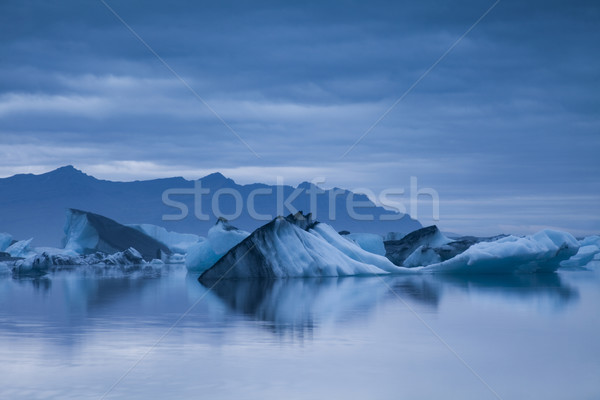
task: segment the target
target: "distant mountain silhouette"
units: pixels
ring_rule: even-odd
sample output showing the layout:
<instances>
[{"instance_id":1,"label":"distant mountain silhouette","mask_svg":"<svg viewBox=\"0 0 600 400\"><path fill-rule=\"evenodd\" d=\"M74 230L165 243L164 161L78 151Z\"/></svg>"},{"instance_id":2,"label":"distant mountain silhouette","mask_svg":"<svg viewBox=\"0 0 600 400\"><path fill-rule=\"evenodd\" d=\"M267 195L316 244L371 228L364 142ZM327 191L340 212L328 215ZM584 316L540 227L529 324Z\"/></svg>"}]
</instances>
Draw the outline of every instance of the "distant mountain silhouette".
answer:
<instances>
[{"instance_id":1,"label":"distant mountain silhouette","mask_svg":"<svg viewBox=\"0 0 600 400\"><path fill-rule=\"evenodd\" d=\"M240 185L219 173L213 173L198 180L202 187L210 190L210 194L202 194L201 213L208 216L208 220L200 220L194 216L194 197L190 194L170 194L169 199L185 204L189 212L186 218L179 220L164 220L163 216L180 214L178 209L163 203L163 192L170 189L183 189L191 191L197 183L180 177L130 182L116 182L96 179L69 165L40 175L22 174L0 179L0 232L8 232L18 239L34 237L34 245L60 246L65 220L65 213L68 208L82 209L108 217L125 224L149 223L162 226L173 231L205 235L209 228L215 224L219 216L212 213L212 196L218 189L225 189L218 202L221 213L227 215L234 214L236 201L227 191L238 191L243 201L242 214L231 222L240 229L251 231L263 225L277 215L277 186L261 184ZM354 194L355 201L364 201L370 203L370 208L357 208L356 213L374 215L374 221L355 220L347 213L346 202L351 192L339 189L340 193L335 198L335 219L329 216L330 191L317 195L316 210L312 209L308 189L316 187L306 181L297 187L304 189L291 203L295 209L314 213L320 221L329 223L338 230L384 234L391 231L408 232L421 228L421 224L407 215L395 220L378 220L381 215L398 215L393 212L376 206L364 195ZM248 212L248 195L255 189L271 190L271 194L258 193L254 198L254 208L258 214L268 215L262 220L253 219ZM289 186L283 186L278 188L283 198L288 198L296 188ZM286 215L294 210L284 209L279 214Z\"/></svg>"}]
</instances>

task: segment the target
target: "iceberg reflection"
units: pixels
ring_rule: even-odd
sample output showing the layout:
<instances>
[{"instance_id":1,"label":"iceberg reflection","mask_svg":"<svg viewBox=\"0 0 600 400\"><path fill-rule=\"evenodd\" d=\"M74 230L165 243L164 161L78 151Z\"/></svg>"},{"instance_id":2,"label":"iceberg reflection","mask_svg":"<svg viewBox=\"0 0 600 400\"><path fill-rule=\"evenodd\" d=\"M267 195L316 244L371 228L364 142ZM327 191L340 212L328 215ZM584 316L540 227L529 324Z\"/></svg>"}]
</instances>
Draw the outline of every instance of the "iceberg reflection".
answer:
<instances>
[{"instance_id":1,"label":"iceberg reflection","mask_svg":"<svg viewBox=\"0 0 600 400\"><path fill-rule=\"evenodd\" d=\"M275 331L312 329L320 323L352 320L358 318L384 302L399 300L408 304L435 310L443 300L445 291L458 291L467 296L499 296L503 303L512 304L516 302L522 305L548 305L552 311L558 311L579 298L577 289L563 282L557 273L514 275L431 275L322 278L263 280L265 279L225 280L204 287L229 307L230 311L262 322Z\"/></svg>"},{"instance_id":2,"label":"iceberg reflection","mask_svg":"<svg viewBox=\"0 0 600 400\"><path fill-rule=\"evenodd\" d=\"M438 313L442 304L452 308L469 306L464 301L474 304L484 301L511 310L538 308L553 313L561 312L579 300L579 283L570 278L568 284L560 274L496 275L421 275L330 278L222 280L214 286L203 286L181 266L159 276L132 275L98 278L70 271L64 271L40 278L22 277L0 280L0 336L24 335L41 338L53 338L52 343L73 346L91 333L102 334L122 331L124 326L133 333L143 329L151 337L168 328L189 308L190 314L177 325L181 330L221 332L217 337L230 331L241 321L251 321L246 327L261 326L276 334L306 335L323 326L349 325L366 322L379 309L400 306L399 311L409 306L417 312Z\"/></svg>"}]
</instances>

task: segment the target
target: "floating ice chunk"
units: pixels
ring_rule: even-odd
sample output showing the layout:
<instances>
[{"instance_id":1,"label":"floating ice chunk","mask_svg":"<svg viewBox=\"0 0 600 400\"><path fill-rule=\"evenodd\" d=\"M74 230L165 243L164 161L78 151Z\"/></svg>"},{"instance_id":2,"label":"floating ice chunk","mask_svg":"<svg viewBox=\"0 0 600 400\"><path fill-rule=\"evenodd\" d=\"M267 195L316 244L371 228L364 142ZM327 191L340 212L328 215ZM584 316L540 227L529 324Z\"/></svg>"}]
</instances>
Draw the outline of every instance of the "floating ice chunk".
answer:
<instances>
[{"instance_id":1,"label":"floating ice chunk","mask_svg":"<svg viewBox=\"0 0 600 400\"><path fill-rule=\"evenodd\" d=\"M13 272L17 274L28 274L32 273L37 274L45 274L50 269L57 266L64 266L85 265L86 263L84 258L76 254L75 255L59 254L61 253L50 254L46 252L42 252L41 254L37 254L30 256L23 260L16 261L14 264L14 268Z\"/></svg>"},{"instance_id":2,"label":"floating ice chunk","mask_svg":"<svg viewBox=\"0 0 600 400\"><path fill-rule=\"evenodd\" d=\"M12 242L12 235L11 235L7 233L1 233L0 231L0 251L4 252L11 244Z\"/></svg>"},{"instance_id":3,"label":"floating ice chunk","mask_svg":"<svg viewBox=\"0 0 600 400\"><path fill-rule=\"evenodd\" d=\"M600 237L596 236L590 236L592 237L587 237L580 241L581 246L576 254L567 260L560 263L561 267L572 268L579 268L584 267L599 256L600 256Z\"/></svg>"},{"instance_id":4,"label":"floating ice chunk","mask_svg":"<svg viewBox=\"0 0 600 400\"><path fill-rule=\"evenodd\" d=\"M343 235L343 237L353 242L362 248L362 249L372 253L384 256L386 251L384 246L383 237L379 235L370 233L351 233L346 235Z\"/></svg>"},{"instance_id":5,"label":"floating ice chunk","mask_svg":"<svg viewBox=\"0 0 600 400\"><path fill-rule=\"evenodd\" d=\"M14 272L19 274L34 273L45 273L56 267L67 266L79 267L86 266L100 267L107 266L142 266L148 264L137 250L132 247L124 251L111 254L96 253L83 256L81 255L68 255L68 253L49 254L45 252L44 253L32 256L20 261L16 262ZM156 267L165 264L158 260L153 260L152 266Z\"/></svg>"},{"instance_id":6,"label":"floating ice chunk","mask_svg":"<svg viewBox=\"0 0 600 400\"><path fill-rule=\"evenodd\" d=\"M600 247L600 236L594 235L583 238L580 242L581 247L582 246L593 245Z\"/></svg>"},{"instance_id":7,"label":"floating ice chunk","mask_svg":"<svg viewBox=\"0 0 600 400\"><path fill-rule=\"evenodd\" d=\"M111 254L117 252L123 252L132 247L138 250L144 259L149 261L155 258L161 259L163 255L171 254L171 250L164 244L140 231L100 215L89 212L73 209L68 209L67 218L64 230L65 234L64 243L65 249L72 250L80 254L90 254L98 251Z\"/></svg>"},{"instance_id":8,"label":"floating ice chunk","mask_svg":"<svg viewBox=\"0 0 600 400\"><path fill-rule=\"evenodd\" d=\"M5 252L10 254L13 257L21 257L25 258L36 254L30 247L30 244L34 238L29 238L31 239L17 241L8 247Z\"/></svg>"},{"instance_id":9,"label":"floating ice chunk","mask_svg":"<svg viewBox=\"0 0 600 400\"><path fill-rule=\"evenodd\" d=\"M561 262L576 254L579 248L579 243L570 233L551 230L544 230L532 235L521 237L509 236L490 242L480 242L475 244L462 253L448 260L421 268L424 272L501 273L526 272L552 272L559 268Z\"/></svg>"},{"instance_id":10,"label":"floating ice chunk","mask_svg":"<svg viewBox=\"0 0 600 400\"><path fill-rule=\"evenodd\" d=\"M444 258L440 257L439 260L448 259L465 250L476 241L459 242L453 241L443 235L435 225L419 229L410 233L399 240L386 241L384 244L386 251L385 256L396 265L401 266L405 266L405 260L415 252L419 247L426 248L434 248L438 254L444 252ZM417 254L411 261L411 263L420 262ZM442 247L450 243L454 243L454 246L447 247L442 249Z\"/></svg>"},{"instance_id":11,"label":"floating ice chunk","mask_svg":"<svg viewBox=\"0 0 600 400\"><path fill-rule=\"evenodd\" d=\"M134 248L131 247L126 250L122 252L118 252L107 256L101 261L107 265L141 265L146 264L141 254Z\"/></svg>"},{"instance_id":12,"label":"floating ice chunk","mask_svg":"<svg viewBox=\"0 0 600 400\"><path fill-rule=\"evenodd\" d=\"M15 272L20 273L33 270L40 271L45 271L50 268L55 266L74 265L80 265L86 263L84 259L74 251L70 250L60 249L48 247L36 247L33 253L28 256L23 260L17 261L14 264L16 268Z\"/></svg>"},{"instance_id":13,"label":"floating ice chunk","mask_svg":"<svg viewBox=\"0 0 600 400\"><path fill-rule=\"evenodd\" d=\"M225 219L219 218L216 224L208 232L207 239L194 245L189 248L186 257L186 266L190 271L203 272L210 267L232 248L249 236L249 233L238 229L229 224Z\"/></svg>"},{"instance_id":14,"label":"floating ice chunk","mask_svg":"<svg viewBox=\"0 0 600 400\"><path fill-rule=\"evenodd\" d=\"M410 254L404 261L402 265L409 268L428 265L438 263L442 261L440 256L433 248L426 246L421 245Z\"/></svg>"},{"instance_id":15,"label":"floating ice chunk","mask_svg":"<svg viewBox=\"0 0 600 400\"><path fill-rule=\"evenodd\" d=\"M205 239L195 234L181 233L166 230L165 228L156 225L148 224L139 224L135 225L127 225L149 236L166 245L169 249L175 253L185 254L189 248L199 242Z\"/></svg>"}]
</instances>

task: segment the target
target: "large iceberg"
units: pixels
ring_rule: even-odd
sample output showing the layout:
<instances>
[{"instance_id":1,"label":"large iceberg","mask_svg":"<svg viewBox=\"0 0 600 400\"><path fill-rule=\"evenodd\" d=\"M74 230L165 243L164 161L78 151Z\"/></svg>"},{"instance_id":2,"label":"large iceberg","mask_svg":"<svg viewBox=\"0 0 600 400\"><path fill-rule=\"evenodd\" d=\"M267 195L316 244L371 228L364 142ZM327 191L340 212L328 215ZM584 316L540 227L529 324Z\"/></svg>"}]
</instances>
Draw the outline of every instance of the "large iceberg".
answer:
<instances>
[{"instance_id":1,"label":"large iceberg","mask_svg":"<svg viewBox=\"0 0 600 400\"><path fill-rule=\"evenodd\" d=\"M172 252L176 253L185 254L189 248L203 240L203 237L193 234L181 233L170 231L160 226L149 224L130 224L129 226L149 236L166 245Z\"/></svg>"},{"instance_id":2,"label":"large iceberg","mask_svg":"<svg viewBox=\"0 0 600 400\"><path fill-rule=\"evenodd\" d=\"M331 226L312 221L310 214L305 216L301 212L287 217L278 217L255 231L247 238L232 249L201 275L200 280L212 280L224 278L239 278L266 277L270 278L369 275L397 272L401 270L384 257L366 251L338 234Z\"/></svg>"},{"instance_id":3,"label":"large iceberg","mask_svg":"<svg viewBox=\"0 0 600 400\"><path fill-rule=\"evenodd\" d=\"M206 240L201 241L189 248L186 257L186 266L190 271L199 272L203 272L210 267L232 248L251 234L230 225L225 218L219 218L217 222L208 232Z\"/></svg>"},{"instance_id":4,"label":"large iceberg","mask_svg":"<svg viewBox=\"0 0 600 400\"><path fill-rule=\"evenodd\" d=\"M546 230L530 236L521 237L509 236L490 241L474 243L466 249L458 248L445 249L451 256L442 262L440 253L423 251L426 245L429 249L439 249L450 244L450 240L433 228L415 235L404 244L412 244L403 249L403 253L410 253L406 257L412 267L394 265L389 259L367 251L338 234L331 226L311 220L310 215L299 214L279 217L258 229L225 254L200 276L200 281L262 277L271 278L336 276L420 273L489 273L544 272L555 271L561 262L573 256L579 248L579 244L573 236L564 232Z\"/></svg>"},{"instance_id":5,"label":"large iceberg","mask_svg":"<svg viewBox=\"0 0 600 400\"><path fill-rule=\"evenodd\" d=\"M164 255L171 255L171 250L164 244L142 232L131 227L120 224L113 220L97 214L69 208L67 212L67 218L64 230L65 234L64 243L64 249L72 250L80 254L87 254L101 252L110 254L127 250L132 247L136 249L145 260L162 259Z\"/></svg>"}]
</instances>

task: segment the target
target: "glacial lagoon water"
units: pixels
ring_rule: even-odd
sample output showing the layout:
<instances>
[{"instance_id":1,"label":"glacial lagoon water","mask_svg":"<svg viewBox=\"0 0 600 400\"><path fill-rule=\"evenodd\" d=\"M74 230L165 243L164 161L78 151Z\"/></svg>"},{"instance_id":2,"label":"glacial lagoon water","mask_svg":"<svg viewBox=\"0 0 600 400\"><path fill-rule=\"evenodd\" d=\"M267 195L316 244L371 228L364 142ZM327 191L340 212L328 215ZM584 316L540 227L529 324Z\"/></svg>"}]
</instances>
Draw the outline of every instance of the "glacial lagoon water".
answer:
<instances>
[{"instance_id":1,"label":"glacial lagoon water","mask_svg":"<svg viewBox=\"0 0 600 400\"><path fill-rule=\"evenodd\" d=\"M100 276L92 272L62 270L41 278L0 277L0 399L153 399L176 398L237 399L600 399L600 266L598 262L587 271L563 271L553 274L467 276L446 276L442 275L238 281L222 281L209 291L181 266L165 266L161 272L134 271Z\"/></svg>"}]
</instances>

